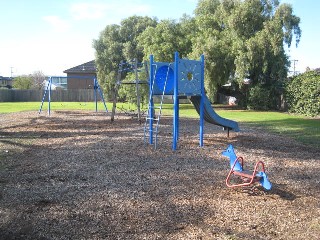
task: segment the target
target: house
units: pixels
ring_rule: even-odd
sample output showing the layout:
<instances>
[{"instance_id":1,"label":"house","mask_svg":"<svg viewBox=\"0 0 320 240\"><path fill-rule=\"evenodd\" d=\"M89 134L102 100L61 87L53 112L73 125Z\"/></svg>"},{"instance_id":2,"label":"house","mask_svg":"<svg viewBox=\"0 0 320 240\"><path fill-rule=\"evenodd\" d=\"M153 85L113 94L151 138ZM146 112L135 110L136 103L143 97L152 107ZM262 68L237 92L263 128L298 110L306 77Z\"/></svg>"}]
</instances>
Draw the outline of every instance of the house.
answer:
<instances>
[{"instance_id":1,"label":"house","mask_svg":"<svg viewBox=\"0 0 320 240\"><path fill-rule=\"evenodd\" d=\"M67 77L59 76L51 76L51 89L54 90L60 90L67 89ZM46 89L48 87L49 79L48 80L44 80L42 84L43 89Z\"/></svg>"},{"instance_id":2,"label":"house","mask_svg":"<svg viewBox=\"0 0 320 240\"><path fill-rule=\"evenodd\" d=\"M6 77L0 76L0 88L6 88L10 89L12 88L13 78L11 77Z\"/></svg>"},{"instance_id":3,"label":"house","mask_svg":"<svg viewBox=\"0 0 320 240\"><path fill-rule=\"evenodd\" d=\"M71 68L64 71L67 75L67 88L70 89L93 89L94 85L94 80L97 76L97 71L96 67L95 62L94 60L87 62L77 66Z\"/></svg>"}]
</instances>

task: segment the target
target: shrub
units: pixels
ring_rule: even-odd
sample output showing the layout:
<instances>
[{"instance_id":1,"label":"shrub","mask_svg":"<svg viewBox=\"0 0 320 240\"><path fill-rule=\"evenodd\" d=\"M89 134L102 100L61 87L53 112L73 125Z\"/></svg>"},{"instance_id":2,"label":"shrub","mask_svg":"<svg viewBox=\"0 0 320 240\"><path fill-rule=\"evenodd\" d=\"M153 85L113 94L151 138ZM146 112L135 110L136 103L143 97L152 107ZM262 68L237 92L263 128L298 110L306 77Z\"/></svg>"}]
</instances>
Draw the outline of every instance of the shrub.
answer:
<instances>
[{"instance_id":1,"label":"shrub","mask_svg":"<svg viewBox=\"0 0 320 240\"><path fill-rule=\"evenodd\" d=\"M31 76L23 75L21 76L15 77L13 83L13 87L17 89L31 89L32 87L32 85L33 81Z\"/></svg>"},{"instance_id":2,"label":"shrub","mask_svg":"<svg viewBox=\"0 0 320 240\"><path fill-rule=\"evenodd\" d=\"M270 85L266 85L258 84L249 89L248 103L247 107L248 109L259 110L265 110L263 111L269 110L273 110L277 109L278 96L278 92L276 86Z\"/></svg>"},{"instance_id":3,"label":"shrub","mask_svg":"<svg viewBox=\"0 0 320 240\"><path fill-rule=\"evenodd\" d=\"M312 117L320 115L320 74L314 71L310 71L303 74L301 74L295 77L290 81L286 84L285 91L285 95L288 106L288 112L296 113L308 116L312 116Z\"/></svg>"}]
</instances>

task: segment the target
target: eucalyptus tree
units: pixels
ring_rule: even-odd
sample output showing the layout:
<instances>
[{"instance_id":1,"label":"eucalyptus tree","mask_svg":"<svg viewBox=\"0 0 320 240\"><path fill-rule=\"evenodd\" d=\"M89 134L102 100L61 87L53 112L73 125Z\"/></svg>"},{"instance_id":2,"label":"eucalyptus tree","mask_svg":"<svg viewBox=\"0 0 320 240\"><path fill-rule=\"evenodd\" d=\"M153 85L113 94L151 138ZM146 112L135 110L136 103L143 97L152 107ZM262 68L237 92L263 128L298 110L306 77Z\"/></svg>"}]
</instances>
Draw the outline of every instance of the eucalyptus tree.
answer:
<instances>
[{"instance_id":1,"label":"eucalyptus tree","mask_svg":"<svg viewBox=\"0 0 320 240\"><path fill-rule=\"evenodd\" d=\"M198 34L193 43L193 56L204 52L206 59L206 85L208 93L212 96L219 86L231 81L241 88L245 79L250 79L252 87L258 84L272 84L285 78L287 75L289 64L288 57L285 52L284 45L290 47L294 37L298 45L301 34L299 26L300 18L294 15L292 6L288 4L281 4L276 0L200 0L195 11L195 17L198 28Z\"/></svg>"},{"instance_id":2,"label":"eucalyptus tree","mask_svg":"<svg viewBox=\"0 0 320 240\"><path fill-rule=\"evenodd\" d=\"M98 79L100 79L101 83L109 98L112 97L110 93L114 93L114 89L117 77L117 72L120 61L123 60L123 44L122 39L120 33L120 25L113 24L115 25L109 25L100 33L100 37L94 41L93 45L96 51L96 56L95 63L96 61Z\"/></svg>"},{"instance_id":3,"label":"eucalyptus tree","mask_svg":"<svg viewBox=\"0 0 320 240\"><path fill-rule=\"evenodd\" d=\"M157 24L157 19L155 18L136 16L131 16L131 17L124 19L121 23L121 28L120 33L124 44L123 45L123 53L125 60L132 60L137 58L138 62L142 62L143 58L143 49L140 49L142 48L138 46L138 38L142 32L144 32L145 29L149 27L155 27Z\"/></svg>"},{"instance_id":4,"label":"eucalyptus tree","mask_svg":"<svg viewBox=\"0 0 320 240\"><path fill-rule=\"evenodd\" d=\"M117 82L119 65L121 61L129 61L136 57L140 61L142 60L143 56L142 50L138 48L137 39L140 34L149 26L155 26L158 22L154 19L147 17L133 16L121 21L120 25L115 24L106 26L105 28L100 34L99 38L92 43L96 51L96 62L98 73L98 77L102 82L103 87L109 98L113 99L113 103L112 116L114 116L119 85ZM125 77L125 74L121 76Z\"/></svg>"},{"instance_id":5,"label":"eucalyptus tree","mask_svg":"<svg viewBox=\"0 0 320 240\"><path fill-rule=\"evenodd\" d=\"M192 32L195 23L191 17L184 15L179 23L175 20L166 19L161 21L154 27L149 27L138 37L139 45L144 53L145 59L152 53L157 61L172 62L174 53L176 51L180 52L181 57L187 57L188 53L192 51L192 43L190 35Z\"/></svg>"},{"instance_id":6,"label":"eucalyptus tree","mask_svg":"<svg viewBox=\"0 0 320 240\"><path fill-rule=\"evenodd\" d=\"M96 51L96 63L98 71L98 77L103 80L107 92L111 91L116 82L119 65L121 61L129 61L135 58L142 62L143 54L142 49L137 47L137 37L149 26L155 26L158 22L154 19L148 17L132 16L121 21L120 25L115 24L106 26L104 30L100 33L99 38L92 43Z\"/></svg>"}]
</instances>

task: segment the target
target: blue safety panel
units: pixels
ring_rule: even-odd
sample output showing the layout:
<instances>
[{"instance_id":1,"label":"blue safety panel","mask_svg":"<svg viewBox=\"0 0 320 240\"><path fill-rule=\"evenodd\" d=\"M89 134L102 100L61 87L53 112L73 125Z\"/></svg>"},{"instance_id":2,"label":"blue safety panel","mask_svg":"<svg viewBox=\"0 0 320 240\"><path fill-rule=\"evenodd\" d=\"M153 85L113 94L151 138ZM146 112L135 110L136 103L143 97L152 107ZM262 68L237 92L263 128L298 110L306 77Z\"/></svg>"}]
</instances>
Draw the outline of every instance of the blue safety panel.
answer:
<instances>
[{"instance_id":1,"label":"blue safety panel","mask_svg":"<svg viewBox=\"0 0 320 240\"><path fill-rule=\"evenodd\" d=\"M157 71L155 77L155 82L158 88L161 92L165 91L165 94L168 94L172 92L173 91L174 83L174 72L172 68L164 65L165 66L161 66Z\"/></svg>"},{"instance_id":2,"label":"blue safety panel","mask_svg":"<svg viewBox=\"0 0 320 240\"><path fill-rule=\"evenodd\" d=\"M201 95L201 71L202 65L201 61L182 59L179 60L178 71L178 80L179 78L178 87L178 94L181 95Z\"/></svg>"},{"instance_id":3,"label":"blue safety panel","mask_svg":"<svg viewBox=\"0 0 320 240\"><path fill-rule=\"evenodd\" d=\"M201 68L203 67L201 61L182 59L180 59L178 65L178 94L181 95L189 95L187 96L201 95ZM165 95L174 95L174 73L173 64L162 62L156 62L154 69L154 78L155 83L153 89L153 95L162 95L165 87Z\"/></svg>"},{"instance_id":4,"label":"blue safety panel","mask_svg":"<svg viewBox=\"0 0 320 240\"><path fill-rule=\"evenodd\" d=\"M153 95L162 95L163 93L164 88L165 90L164 95L173 95L174 83L174 75L173 64L168 63L164 62L157 62L153 64L155 65L154 70L153 76L155 81L153 87Z\"/></svg>"}]
</instances>

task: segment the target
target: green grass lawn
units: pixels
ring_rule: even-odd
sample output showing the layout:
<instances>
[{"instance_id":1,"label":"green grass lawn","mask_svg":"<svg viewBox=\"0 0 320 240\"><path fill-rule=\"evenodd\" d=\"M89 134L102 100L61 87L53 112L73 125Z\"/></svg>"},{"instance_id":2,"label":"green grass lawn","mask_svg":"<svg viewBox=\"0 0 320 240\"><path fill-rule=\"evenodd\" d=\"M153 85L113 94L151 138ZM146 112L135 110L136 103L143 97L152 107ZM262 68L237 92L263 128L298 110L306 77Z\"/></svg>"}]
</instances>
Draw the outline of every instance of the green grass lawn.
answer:
<instances>
[{"instance_id":1,"label":"green grass lawn","mask_svg":"<svg viewBox=\"0 0 320 240\"><path fill-rule=\"evenodd\" d=\"M214 109L220 116L237 121L244 124L249 124L258 127L263 127L269 131L287 135L305 144L315 146L320 148L320 119L303 117L279 112L265 112L241 110L227 110L218 107ZM40 102L21 102L17 103L0 103L0 113L4 113L24 111L38 111L40 107ZM51 110L90 110L95 111L95 103L91 102L86 103L72 102L51 102ZM189 117L198 118L198 115L192 104L180 104L180 117ZM163 104L163 115L172 115L173 111L173 104ZM129 109L134 109L133 105L129 105L125 103L118 103L117 107ZM98 106L98 111L104 111L104 105L99 101ZM42 111L47 111L48 107L47 101L43 106ZM111 103L106 103L109 110L111 109L112 105Z\"/></svg>"},{"instance_id":2,"label":"green grass lawn","mask_svg":"<svg viewBox=\"0 0 320 240\"><path fill-rule=\"evenodd\" d=\"M240 122L240 131L241 129L241 123L248 124L257 127L263 127L269 131L281 134L284 134L297 140L305 144L314 146L320 148L320 119L313 118L309 118L301 116L293 115L286 113L271 111L260 111L238 110L223 110L223 108L216 107L215 110L220 116L225 118L234 120ZM180 104L180 116L187 117L198 117L197 113L192 104ZM172 106L168 105L164 105L164 114L173 114Z\"/></svg>"},{"instance_id":3,"label":"green grass lawn","mask_svg":"<svg viewBox=\"0 0 320 240\"><path fill-rule=\"evenodd\" d=\"M287 114L289 113L274 112L240 111L234 111L234 115L230 112L217 112L224 117L236 120L237 121L256 126L262 127L270 131L275 133L284 134L293 138L305 144L314 146L320 148L320 119L313 119L300 116L293 115Z\"/></svg>"},{"instance_id":4,"label":"green grass lawn","mask_svg":"<svg viewBox=\"0 0 320 240\"><path fill-rule=\"evenodd\" d=\"M17 103L15 102L1 102L0 105L0 114L3 113L17 112L24 111L39 111L41 104L41 102L21 102ZM95 103L91 102L51 102L50 106L51 110L91 110L95 111ZM43 112L46 112L48 109L48 102L44 102L42 109ZM100 111L104 111L104 107L102 102L98 102L98 110ZM111 103L107 103L107 108L111 110Z\"/></svg>"}]
</instances>

